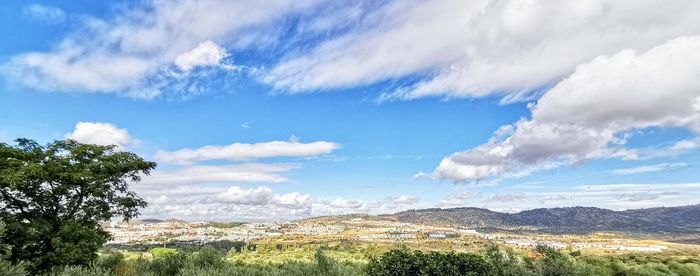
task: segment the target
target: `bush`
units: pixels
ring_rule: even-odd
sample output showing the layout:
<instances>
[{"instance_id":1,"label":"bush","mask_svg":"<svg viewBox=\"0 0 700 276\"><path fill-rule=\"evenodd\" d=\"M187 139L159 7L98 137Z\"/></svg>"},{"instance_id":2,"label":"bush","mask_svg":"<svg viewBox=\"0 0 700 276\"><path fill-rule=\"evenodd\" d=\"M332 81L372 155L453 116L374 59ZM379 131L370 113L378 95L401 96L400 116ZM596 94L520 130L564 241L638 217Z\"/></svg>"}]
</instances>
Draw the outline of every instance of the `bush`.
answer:
<instances>
[{"instance_id":1,"label":"bush","mask_svg":"<svg viewBox=\"0 0 700 276\"><path fill-rule=\"evenodd\" d=\"M25 271L25 267L23 263L16 265L13 264L8 261L0 259L0 276L25 276L29 274Z\"/></svg>"},{"instance_id":2,"label":"bush","mask_svg":"<svg viewBox=\"0 0 700 276\"><path fill-rule=\"evenodd\" d=\"M148 251L155 257L163 257L170 254L174 254L178 252L176 249L170 248L165 248L160 247L156 248L152 248L149 250Z\"/></svg>"},{"instance_id":3,"label":"bush","mask_svg":"<svg viewBox=\"0 0 700 276\"><path fill-rule=\"evenodd\" d=\"M480 255L469 253L443 253L433 252L426 254L419 251L410 251L403 248L398 250L392 250L384 254L378 259L371 259L367 267L367 274L372 275L444 275L493 275L491 265Z\"/></svg>"},{"instance_id":4,"label":"bush","mask_svg":"<svg viewBox=\"0 0 700 276\"><path fill-rule=\"evenodd\" d=\"M150 262L149 271L158 276L170 276L177 275L178 273L186 264L189 256L183 252L177 252L173 253L162 254L157 257L154 257L152 261Z\"/></svg>"},{"instance_id":5,"label":"bush","mask_svg":"<svg viewBox=\"0 0 700 276\"><path fill-rule=\"evenodd\" d=\"M219 268L223 267L226 263L224 259L224 254L220 252L212 247L205 247L199 251L195 253L190 257L189 264L195 267L200 268Z\"/></svg>"},{"instance_id":6,"label":"bush","mask_svg":"<svg viewBox=\"0 0 700 276\"><path fill-rule=\"evenodd\" d=\"M101 268L115 274L119 268L124 266L124 256L121 252L117 251L110 251L100 257L97 262L97 267Z\"/></svg>"},{"instance_id":7,"label":"bush","mask_svg":"<svg viewBox=\"0 0 700 276\"><path fill-rule=\"evenodd\" d=\"M52 275L57 276L110 276L112 275L108 270L93 266L86 267L84 266L67 266Z\"/></svg>"}]
</instances>

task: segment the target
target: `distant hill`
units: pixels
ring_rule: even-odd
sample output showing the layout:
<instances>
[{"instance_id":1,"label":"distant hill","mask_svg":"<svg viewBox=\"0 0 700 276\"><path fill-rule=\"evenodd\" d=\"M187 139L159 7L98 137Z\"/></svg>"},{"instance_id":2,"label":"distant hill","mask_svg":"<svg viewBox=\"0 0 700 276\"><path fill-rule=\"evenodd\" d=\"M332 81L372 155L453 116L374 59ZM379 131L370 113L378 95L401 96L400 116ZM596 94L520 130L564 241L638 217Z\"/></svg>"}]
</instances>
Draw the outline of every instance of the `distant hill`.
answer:
<instances>
[{"instance_id":1,"label":"distant hill","mask_svg":"<svg viewBox=\"0 0 700 276\"><path fill-rule=\"evenodd\" d=\"M394 218L402 222L445 225L456 225L474 229L487 230L528 230L548 232L575 233L597 231L617 231L635 233L649 233L660 234L677 233L700 234L700 204L678 207L663 207L620 211L591 207L542 208L513 213L502 213L479 208L450 208L446 209L436 208L403 211L398 213L383 216Z\"/></svg>"}]
</instances>

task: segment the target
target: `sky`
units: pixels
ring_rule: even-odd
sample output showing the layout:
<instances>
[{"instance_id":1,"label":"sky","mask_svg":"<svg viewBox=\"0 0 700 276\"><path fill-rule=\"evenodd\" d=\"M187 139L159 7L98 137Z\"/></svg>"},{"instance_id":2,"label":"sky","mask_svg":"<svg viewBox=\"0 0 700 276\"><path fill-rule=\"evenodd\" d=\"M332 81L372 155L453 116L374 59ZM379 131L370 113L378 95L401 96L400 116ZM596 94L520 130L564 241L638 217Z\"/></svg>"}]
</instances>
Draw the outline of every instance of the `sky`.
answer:
<instances>
[{"instance_id":1,"label":"sky","mask_svg":"<svg viewBox=\"0 0 700 276\"><path fill-rule=\"evenodd\" d=\"M417 1L277 1L173 0L107 1L73 0L69 1L4 1L0 6L0 142L10 144L21 136L45 143L62 139L117 147L158 163L157 169L130 187L150 203L140 217L230 221L287 220L314 216L355 213L382 214L417 208L477 207L506 212L548 207L592 206L617 210L699 204L700 192L700 1L606 0L575 1L537 0Z\"/></svg>"}]
</instances>

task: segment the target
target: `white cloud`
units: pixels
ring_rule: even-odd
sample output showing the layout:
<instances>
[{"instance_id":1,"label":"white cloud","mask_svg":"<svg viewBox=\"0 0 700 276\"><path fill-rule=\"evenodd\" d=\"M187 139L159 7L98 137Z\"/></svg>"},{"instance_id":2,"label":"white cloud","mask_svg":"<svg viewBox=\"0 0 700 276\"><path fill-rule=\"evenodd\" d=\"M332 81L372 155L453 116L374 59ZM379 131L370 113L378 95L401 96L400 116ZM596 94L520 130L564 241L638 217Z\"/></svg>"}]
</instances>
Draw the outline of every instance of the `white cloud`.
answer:
<instances>
[{"instance_id":1,"label":"white cloud","mask_svg":"<svg viewBox=\"0 0 700 276\"><path fill-rule=\"evenodd\" d=\"M213 160L247 160L276 157L306 157L327 154L339 148L339 144L331 142L321 141L306 143L299 142L297 138L293 137L288 141L275 141L250 144L244 143L235 143L225 146L206 146L195 149L183 149L171 152L165 151L158 151L155 157L162 162L186 164L198 161Z\"/></svg>"},{"instance_id":2,"label":"white cloud","mask_svg":"<svg viewBox=\"0 0 700 276\"><path fill-rule=\"evenodd\" d=\"M434 172L435 176L458 181L471 180L495 176L520 176L529 174L533 171L555 167L560 165L577 163L596 158L612 158L635 159L650 158L667 149L656 149L651 152L625 148L625 132L652 127L677 127L689 129L696 135L696 139L679 142L669 147L668 152L678 154L698 147L697 138L700 132L700 109L697 103L700 99L700 54L697 50L700 46L700 35L674 39L641 53L631 50L625 50L611 56L600 56L587 63L579 65L574 73L557 84L540 98L536 104L531 106L531 120L523 119L510 126L501 128L487 143L445 158Z\"/></svg>"},{"instance_id":3,"label":"white cloud","mask_svg":"<svg viewBox=\"0 0 700 276\"><path fill-rule=\"evenodd\" d=\"M211 183L249 183L256 182L279 183L290 181L282 174L300 168L299 164L273 164L251 163L243 164L215 165L207 165L187 166L168 171L158 170L154 171L150 176L144 176L142 185L157 186L162 187L166 185L174 186L177 185Z\"/></svg>"},{"instance_id":4,"label":"white cloud","mask_svg":"<svg viewBox=\"0 0 700 276\"><path fill-rule=\"evenodd\" d=\"M260 187L253 189L246 189L234 186L229 188L226 192L218 194L216 198L219 202L236 204L241 205L272 205L283 206L289 208L306 208L310 202L310 195L302 195L296 192L284 194L274 194L271 189L266 187Z\"/></svg>"},{"instance_id":5,"label":"white cloud","mask_svg":"<svg viewBox=\"0 0 700 276\"><path fill-rule=\"evenodd\" d=\"M23 85L43 90L116 93L137 98L151 98L169 94L198 94L208 82L196 80L209 74L193 74L181 79L172 69L184 71L224 64L229 49L243 49L247 47L268 48L274 57L287 53L268 70L265 66L270 60L261 61L254 71L261 72L261 79L277 88L294 92L363 85L389 79L398 79L408 76L417 77L417 83L409 83L381 97L408 99L431 96L446 97L477 97L494 94L506 95L504 102L533 97L533 91L553 83L574 71L576 66L599 55L610 55L626 48L642 51L675 37L700 33L696 18L700 17L700 3L692 0L664 1L599 0L580 2L545 0L476 0L390 1L381 5L370 1L319 5L317 0L261 2L257 1L193 0L175 1L151 0L128 6L109 19L86 18L81 26L48 51L23 53L15 56L2 66L2 72L11 80ZM31 5L26 10L40 10L50 18L59 13L45 6ZM292 37L279 41L286 29L281 24L295 24ZM284 19L292 16L298 19L298 23L289 23Z\"/></svg>"},{"instance_id":6,"label":"white cloud","mask_svg":"<svg viewBox=\"0 0 700 276\"><path fill-rule=\"evenodd\" d=\"M623 175L639 174L642 173L658 172L671 170L688 166L688 163L659 163L661 164L648 165L635 167L631 168L618 169L610 171L614 174Z\"/></svg>"},{"instance_id":7,"label":"white cloud","mask_svg":"<svg viewBox=\"0 0 700 276\"><path fill-rule=\"evenodd\" d=\"M700 2L689 0L669 2L661 0L639 1L600 0L580 2L545 0L492 0L471 1L440 1L393 1L379 8L368 9L366 15L347 32L323 41L310 50L291 53L263 76L263 80L279 89L288 89L294 92L311 91L341 87L349 87L408 76L428 76L415 84L403 87L383 97L408 99L431 96L458 97L478 97L493 94L506 94L505 102L530 97L533 90L556 81L574 71L576 66L600 55L610 55L624 49L645 50L675 37L700 33L697 19L700 15Z\"/></svg>"},{"instance_id":8,"label":"white cloud","mask_svg":"<svg viewBox=\"0 0 700 276\"><path fill-rule=\"evenodd\" d=\"M233 220L260 221L298 219L296 218L308 217L311 213L311 199L309 195L305 195L295 192L280 194L265 186L253 188L244 188L237 186L222 187L216 186L179 186L169 189L149 189L138 191L150 204L143 212L145 217L192 219L197 220L207 219L228 221Z\"/></svg>"},{"instance_id":9,"label":"white cloud","mask_svg":"<svg viewBox=\"0 0 700 276\"><path fill-rule=\"evenodd\" d=\"M247 205L264 205L269 203L273 197L273 193L271 189L266 187L259 187L255 189L245 189L235 186L230 188L225 192L218 195L217 194L217 198L220 202Z\"/></svg>"},{"instance_id":10,"label":"white cloud","mask_svg":"<svg viewBox=\"0 0 700 276\"><path fill-rule=\"evenodd\" d=\"M298 192L276 193L270 188L263 186L248 188L237 186L212 186L190 185L175 186L166 190L161 187L137 185L133 188L151 204L143 211L145 217L169 218L174 217L182 219L199 220L207 219L216 220L234 220L257 221L286 220L297 219L315 216L333 215L357 213L380 214L392 213L403 210L412 204L405 201L418 202L411 197L404 197L399 204L390 199L375 201L366 201L354 199L337 198L333 199L313 198L308 194L303 194Z\"/></svg>"},{"instance_id":11,"label":"white cloud","mask_svg":"<svg viewBox=\"0 0 700 276\"><path fill-rule=\"evenodd\" d=\"M174 62L180 70L187 72L191 71L193 68L201 66L222 66L221 61L229 55L224 48L209 40L207 40L199 44L198 46L191 50L181 54L176 57Z\"/></svg>"},{"instance_id":12,"label":"white cloud","mask_svg":"<svg viewBox=\"0 0 700 276\"><path fill-rule=\"evenodd\" d=\"M657 183L653 184L617 184L583 185L572 187L549 189L537 189L536 191L501 193L495 193L483 198L480 194L469 192L458 192L447 196L436 206L441 207L462 207L466 206L484 208L496 211L507 212L515 212L537 208L572 207L576 206L597 207L618 210L667 206L679 206L697 204L697 199L700 194L700 183Z\"/></svg>"},{"instance_id":13,"label":"white cloud","mask_svg":"<svg viewBox=\"0 0 700 276\"><path fill-rule=\"evenodd\" d=\"M81 26L50 50L41 52L27 52L12 57L0 70L9 80L22 85L42 90L95 93L112 93L137 98L154 98L167 93L196 93L200 84L191 79L206 76L196 74L183 78L173 74L171 68L177 66L183 70L222 61L224 49L219 44L237 48L268 43L276 35L274 23L280 20L287 14L300 12L312 5L315 0L262 2L253 0L241 1L211 0L203 1L190 0L178 1L149 0L128 6L109 19L88 18L83 21Z\"/></svg>"},{"instance_id":14,"label":"white cloud","mask_svg":"<svg viewBox=\"0 0 700 276\"><path fill-rule=\"evenodd\" d=\"M117 128L115 125L107 123L95 122L78 122L73 131L65 135L65 138L75 140L82 143L101 145L105 146L108 145L116 145L119 149L136 141L131 137L126 129Z\"/></svg>"},{"instance_id":15,"label":"white cloud","mask_svg":"<svg viewBox=\"0 0 700 276\"><path fill-rule=\"evenodd\" d=\"M431 176L429 175L431 174L420 171L416 173L411 177L411 181L415 181L425 177Z\"/></svg>"},{"instance_id":16,"label":"white cloud","mask_svg":"<svg viewBox=\"0 0 700 276\"><path fill-rule=\"evenodd\" d=\"M66 13L62 10L55 7L37 4L31 4L24 7L23 11L24 15L32 19L50 24L56 24L61 23L66 20Z\"/></svg>"}]
</instances>

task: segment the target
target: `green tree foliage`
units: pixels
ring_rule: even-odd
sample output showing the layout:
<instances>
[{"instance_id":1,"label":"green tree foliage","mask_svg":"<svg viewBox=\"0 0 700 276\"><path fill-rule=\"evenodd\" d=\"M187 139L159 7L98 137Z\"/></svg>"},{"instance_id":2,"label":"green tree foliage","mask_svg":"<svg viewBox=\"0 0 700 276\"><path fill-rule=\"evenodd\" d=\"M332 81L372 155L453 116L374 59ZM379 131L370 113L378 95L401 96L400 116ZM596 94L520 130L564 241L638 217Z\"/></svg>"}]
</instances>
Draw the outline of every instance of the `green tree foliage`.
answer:
<instances>
[{"instance_id":1,"label":"green tree foliage","mask_svg":"<svg viewBox=\"0 0 700 276\"><path fill-rule=\"evenodd\" d=\"M314 261L288 261L280 263L246 263L227 260L223 252L206 247L198 251L178 250L152 257L128 258L116 251L102 253L98 261L89 266L69 266L57 271L53 275L175 276L258 275L262 276L273 275L325 276L374 275L511 275L533 276L556 275L591 276L660 276L664 275L681 276L700 276L700 262L695 258L655 255L651 254L589 255L584 254L573 256L569 252L541 246L526 254L519 254L507 248L500 248L494 245L488 245L482 253L427 252L415 251L404 248L385 252L366 265L354 263L342 262L330 257L337 250L332 247L322 247L314 253Z\"/></svg>"},{"instance_id":2,"label":"green tree foliage","mask_svg":"<svg viewBox=\"0 0 700 276\"><path fill-rule=\"evenodd\" d=\"M101 229L99 223L118 217L129 219L138 215L138 209L146 206L146 202L129 189L129 184L139 182L142 175L146 175L157 165L152 162L147 162L135 154L116 150L114 146L103 146L83 144L70 140L56 141L43 146L29 139L18 139L15 147L0 142L0 217L7 225L7 234L1 241L12 246L8 260L15 262L25 260L29 262L29 269L34 272L49 271L52 267L71 265L86 265L97 258L97 252L108 239L110 234Z\"/></svg>"},{"instance_id":3,"label":"green tree foliage","mask_svg":"<svg viewBox=\"0 0 700 276\"><path fill-rule=\"evenodd\" d=\"M488 244L485 249L484 256L491 267L494 275L511 276L516 276L533 275L523 267L523 263L520 257L511 249L502 250L494 244Z\"/></svg>"},{"instance_id":4,"label":"green tree foliage","mask_svg":"<svg viewBox=\"0 0 700 276\"><path fill-rule=\"evenodd\" d=\"M569 255L553 248L542 245L538 245L534 251L541 256L541 259L537 259L537 262L529 262L530 266L540 275L547 276L560 276L575 275L577 270L573 258Z\"/></svg>"},{"instance_id":5,"label":"green tree foliage","mask_svg":"<svg viewBox=\"0 0 700 276\"><path fill-rule=\"evenodd\" d=\"M24 264L22 263L16 265L6 260L8 254L9 254L11 246L0 243L0 276L22 276L27 275L26 270L25 272ZM0 239L1 241L5 234L5 223L0 220Z\"/></svg>"},{"instance_id":6,"label":"green tree foliage","mask_svg":"<svg viewBox=\"0 0 700 276\"><path fill-rule=\"evenodd\" d=\"M378 259L372 259L367 266L367 271L369 275L393 276L406 275L471 275L475 276L480 275L495 275L489 263L481 255L470 253L458 253L448 252L444 253L432 252L427 254L420 251L412 251L404 249L397 249L387 252Z\"/></svg>"}]
</instances>

